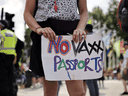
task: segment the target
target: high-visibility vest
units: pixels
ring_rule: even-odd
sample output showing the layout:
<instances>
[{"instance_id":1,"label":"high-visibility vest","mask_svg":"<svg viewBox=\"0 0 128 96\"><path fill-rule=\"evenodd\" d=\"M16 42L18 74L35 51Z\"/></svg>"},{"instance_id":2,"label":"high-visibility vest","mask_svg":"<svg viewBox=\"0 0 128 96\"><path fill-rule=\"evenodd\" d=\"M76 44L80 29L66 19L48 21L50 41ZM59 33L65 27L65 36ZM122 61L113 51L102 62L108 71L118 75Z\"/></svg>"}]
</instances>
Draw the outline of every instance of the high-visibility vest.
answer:
<instances>
[{"instance_id":1,"label":"high-visibility vest","mask_svg":"<svg viewBox=\"0 0 128 96\"><path fill-rule=\"evenodd\" d=\"M0 53L4 53L8 55L16 55L15 47L17 42L17 39L15 34L13 34L15 33L9 30L5 29L5 30L0 31Z\"/></svg>"},{"instance_id":2,"label":"high-visibility vest","mask_svg":"<svg viewBox=\"0 0 128 96\"><path fill-rule=\"evenodd\" d=\"M87 24L88 22L88 24L92 24L92 20L90 20L92 19L88 20Z\"/></svg>"},{"instance_id":3,"label":"high-visibility vest","mask_svg":"<svg viewBox=\"0 0 128 96\"><path fill-rule=\"evenodd\" d=\"M21 66L21 62L18 62L19 66L20 68Z\"/></svg>"}]
</instances>

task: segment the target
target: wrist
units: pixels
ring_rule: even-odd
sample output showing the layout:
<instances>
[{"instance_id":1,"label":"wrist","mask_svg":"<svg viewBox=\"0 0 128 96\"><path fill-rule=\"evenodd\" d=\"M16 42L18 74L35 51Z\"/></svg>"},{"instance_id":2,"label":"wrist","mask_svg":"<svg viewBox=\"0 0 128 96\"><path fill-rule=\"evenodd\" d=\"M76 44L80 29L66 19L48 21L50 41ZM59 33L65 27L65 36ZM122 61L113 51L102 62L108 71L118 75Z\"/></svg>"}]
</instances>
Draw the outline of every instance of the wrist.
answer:
<instances>
[{"instance_id":1,"label":"wrist","mask_svg":"<svg viewBox=\"0 0 128 96\"><path fill-rule=\"evenodd\" d=\"M41 27L37 27L34 32L38 33L37 32L37 31L39 28L43 28Z\"/></svg>"},{"instance_id":2,"label":"wrist","mask_svg":"<svg viewBox=\"0 0 128 96\"><path fill-rule=\"evenodd\" d=\"M85 30L78 28L74 30L84 31L86 34Z\"/></svg>"},{"instance_id":3,"label":"wrist","mask_svg":"<svg viewBox=\"0 0 128 96\"><path fill-rule=\"evenodd\" d=\"M77 30L83 31L85 30L79 29Z\"/></svg>"},{"instance_id":4,"label":"wrist","mask_svg":"<svg viewBox=\"0 0 128 96\"><path fill-rule=\"evenodd\" d=\"M84 29L80 28L76 28L76 30L80 30L84 31Z\"/></svg>"}]
</instances>

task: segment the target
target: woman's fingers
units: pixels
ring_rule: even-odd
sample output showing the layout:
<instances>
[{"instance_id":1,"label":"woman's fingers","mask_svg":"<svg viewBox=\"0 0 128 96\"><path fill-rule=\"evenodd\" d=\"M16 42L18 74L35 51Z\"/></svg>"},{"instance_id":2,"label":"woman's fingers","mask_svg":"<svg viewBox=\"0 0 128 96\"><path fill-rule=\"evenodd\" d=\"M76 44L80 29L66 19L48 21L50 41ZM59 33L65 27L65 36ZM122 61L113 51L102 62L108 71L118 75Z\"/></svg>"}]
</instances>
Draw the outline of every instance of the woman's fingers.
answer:
<instances>
[{"instance_id":1,"label":"woman's fingers","mask_svg":"<svg viewBox=\"0 0 128 96\"><path fill-rule=\"evenodd\" d=\"M73 41L77 40L76 39L76 30L74 30L73 35Z\"/></svg>"},{"instance_id":2,"label":"woman's fingers","mask_svg":"<svg viewBox=\"0 0 128 96\"><path fill-rule=\"evenodd\" d=\"M80 30L79 37L79 42L83 41L82 40L82 36L83 34Z\"/></svg>"},{"instance_id":3,"label":"woman's fingers","mask_svg":"<svg viewBox=\"0 0 128 96\"><path fill-rule=\"evenodd\" d=\"M84 35L84 41L86 38L86 32L84 30L82 33L83 37Z\"/></svg>"},{"instance_id":4,"label":"woman's fingers","mask_svg":"<svg viewBox=\"0 0 128 96\"><path fill-rule=\"evenodd\" d=\"M56 35L54 31L49 27L45 27L47 28L38 28L37 30L37 34L41 35L42 34L45 36L43 37L50 39L48 40L52 40L56 39ZM84 41L86 39L86 35L85 31L80 29L76 29L75 31L74 29L73 36L73 40L76 44L78 41L81 42L83 37L81 36L84 36Z\"/></svg>"},{"instance_id":5,"label":"woman's fingers","mask_svg":"<svg viewBox=\"0 0 128 96\"><path fill-rule=\"evenodd\" d=\"M44 37L49 39L50 40L54 40L56 38L56 34L55 33L50 27L45 27L47 28L41 28L37 29L37 34L41 35L42 33L44 36Z\"/></svg>"},{"instance_id":6,"label":"woman's fingers","mask_svg":"<svg viewBox=\"0 0 128 96\"><path fill-rule=\"evenodd\" d=\"M51 37L49 32L47 30L46 33L48 37L49 40L51 40Z\"/></svg>"},{"instance_id":7,"label":"woman's fingers","mask_svg":"<svg viewBox=\"0 0 128 96\"><path fill-rule=\"evenodd\" d=\"M50 34L51 40L54 40L56 36L54 31L50 28L48 28Z\"/></svg>"},{"instance_id":8,"label":"woman's fingers","mask_svg":"<svg viewBox=\"0 0 128 96\"><path fill-rule=\"evenodd\" d=\"M84 41L86 38L86 32L83 30L79 29L80 31L80 42L81 42L83 37L81 36L84 36Z\"/></svg>"},{"instance_id":9,"label":"woman's fingers","mask_svg":"<svg viewBox=\"0 0 128 96\"><path fill-rule=\"evenodd\" d=\"M42 36L43 34L45 38L48 38L48 36L45 31L46 30L42 30L41 34L42 32Z\"/></svg>"},{"instance_id":10,"label":"woman's fingers","mask_svg":"<svg viewBox=\"0 0 128 96\"><path fill-rule=\"evenodd\" d=\"M85 31L84 31L80 29L76 29L75 31L74 29L73 36L73 41L77 43L79 39L79 42L81 42L83 37L81 36L84 36L84 41L86 39L86 35Z\"/></svg>"},{"instance_id":11,"label":"woman's fingers","mask_svg":"<svg viewBox=\"0 0 128 96\"><path fill-rule=\"evenodd\" d=\"M77 44L79 37L79 32L77 30L76 33L75 41Z\"/></svg>"},{"instance_id":12,"label":"woman's fingers","mask_svg":"<svg viewBox=\"0 0 128 96\"><path fill-rule=\"evenodd\" d=\"M79 38L79 32L76 30L74 30L73 35L73 41L77 43Z\"/></svg>"}]
</instances>

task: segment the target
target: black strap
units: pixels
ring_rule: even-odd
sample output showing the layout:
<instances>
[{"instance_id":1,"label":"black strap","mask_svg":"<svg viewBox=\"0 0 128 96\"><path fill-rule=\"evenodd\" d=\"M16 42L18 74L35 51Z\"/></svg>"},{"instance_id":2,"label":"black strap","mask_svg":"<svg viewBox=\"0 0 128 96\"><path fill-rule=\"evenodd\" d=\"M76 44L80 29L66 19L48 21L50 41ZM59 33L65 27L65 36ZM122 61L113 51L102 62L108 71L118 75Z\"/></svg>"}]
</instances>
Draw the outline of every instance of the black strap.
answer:
<instances>
[{"instance_id":1,"label":"black strap","mask_svg":"<svg viewBox=\"0 0 128 96\"><path fill-rule=\"evenodd\" d=\"M79 10L79 0L77 0L77 6Z\"/></svg>"},{"instance_id":2,"label":"black strap","mask_svg":"<svg viewBox=\"0 0 128 96\"><path fill-rule=\"evenodd\" d=\"M38 0L36 0L35 5L35 7L33 17L34 17L37 11L38 7Z\"/></svg>"}]
</instances>

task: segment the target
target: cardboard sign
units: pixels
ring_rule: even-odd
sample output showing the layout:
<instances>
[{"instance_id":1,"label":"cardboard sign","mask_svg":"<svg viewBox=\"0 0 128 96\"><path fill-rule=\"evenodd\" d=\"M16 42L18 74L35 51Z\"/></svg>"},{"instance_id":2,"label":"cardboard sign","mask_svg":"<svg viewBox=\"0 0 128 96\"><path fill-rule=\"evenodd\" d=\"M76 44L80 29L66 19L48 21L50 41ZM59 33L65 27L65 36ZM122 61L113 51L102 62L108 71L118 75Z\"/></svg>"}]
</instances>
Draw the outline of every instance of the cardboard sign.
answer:
<instances>
[{"instance_id":1,"label":"cardboard sign","mask_svg":"<svg viewBox=\"0 0 128 96\"><path fill-rule=\"evenodd\" d=\"M82 42L75 43L72 39L72 36L57 36L56 40L52 41L50 41L46 38L43 35L42 38L42 59L45 76L46 80L54 81L65 80L78 80L93 79L100 78L102 75L103 64L102 62L103 54L103 50L101 38L100 34L94 34L90 35L87 35L86 40L82 40Z\"/></svg>"}]
</instances>

